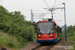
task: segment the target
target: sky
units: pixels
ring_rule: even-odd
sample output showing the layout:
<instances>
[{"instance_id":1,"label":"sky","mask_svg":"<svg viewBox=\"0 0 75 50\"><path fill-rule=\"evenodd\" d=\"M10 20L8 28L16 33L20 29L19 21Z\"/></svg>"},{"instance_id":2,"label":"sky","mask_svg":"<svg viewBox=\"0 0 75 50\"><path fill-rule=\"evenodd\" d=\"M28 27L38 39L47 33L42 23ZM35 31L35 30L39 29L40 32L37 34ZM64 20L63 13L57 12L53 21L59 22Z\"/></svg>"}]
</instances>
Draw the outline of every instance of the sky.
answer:
<instances>
[{"instance_id":1,"label":"sky","mask_svg":"<svg viewBox=\"0 0 75 50\"><path fill-rule=\"evenodd\" d=\"M27 17L25 19L29 21L31 20L31 11L30 11L32 8L34 17L40 18L42 17L39 17L39 14L34 14L37 13L48 13L49 12L48 9L43 9L45 8L49 8L46 6L48 5L50 9L52 6L53 8L54 2L55 4L54 9L55 8L62 7L64 7L62 3L64 2L66 5L66 22L67 26L74 25L75 25L75 0L56 0L56 3L55 2L55 0L45 0L46 1L47 5L45 3L44 0L4 0L0 0L0 5L1 5L6 8L9 12L20 11L22 15L23 13L23 15ZM55 10L53 13L54 19L59 26L63 26L64 24L64 9L62 10ZM51 18L51 13L48 14L43 17L44 18ZM34 19L34 21L38 21L42 19Z\"/></svg>"}]
</instances>

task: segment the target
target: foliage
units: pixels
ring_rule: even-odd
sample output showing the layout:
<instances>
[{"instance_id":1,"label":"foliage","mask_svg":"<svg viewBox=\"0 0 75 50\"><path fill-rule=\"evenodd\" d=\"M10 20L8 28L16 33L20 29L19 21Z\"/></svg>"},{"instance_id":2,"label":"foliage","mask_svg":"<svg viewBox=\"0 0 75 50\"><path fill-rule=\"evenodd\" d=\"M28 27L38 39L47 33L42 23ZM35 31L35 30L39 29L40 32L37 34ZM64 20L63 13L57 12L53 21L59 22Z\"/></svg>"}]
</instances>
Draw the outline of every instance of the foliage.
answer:
<instances>
[{"instance_id":1,"label":"foliage","mask_svg":"<svg viewBox=\"0 0 75 50\"><path fill-rule=\"evenodd\" d=\"M75 42L72 41L75 41L75 24L74 26L70 25L72 26L67 27L67 36L68 46L73 46L74 48L72 49L68 49L71 50L75 50L75 43ZM65 39L65 30L63 30L63 33L62 31L63 34L62 35Z\"/></svg>"},{"instance_id":2,"label":"foliage","mask_svg":"<svg viewBox=\"0 0 75 50\"><path fill-rule=\"evenodd\" d=\"M26 43L29 41L32 41L32 30L31 21L27 21L23 18L26 17L22 15L20 11L9 12L2 6L0 6L0 30L6 33L7 34L11 35L9 36L13 36L17 37L18 41L20 42L23 47L25 44ZM9 46L13 46L13 44L10 44L13 42L9 42L8 44ZM34 29L35 33L37 32L35 31ZM35 22L34 21L34 23L35 23ZM34 26L34 28L35 28L35 27Z\"/></svg>"},{"instance_id":3,"label":"foliage","mask_svg":"<svg viewBox=\"0 0 75 50\"><path fill-rule=\"evenodd\" d=\"M68 41L75 41L74 36L75 38L75 24L73 27L72 25L68 27L67 30L67 37ZM65 36L65 31L64 29L62 33L64 34L62 34L64 38Z\"/></svg>"},{"instance_id":4,"label":"foliage","mask_svg":"<svg viewBox=\"0 0 75 50\"><path fill-rule=\"evenodd\" d=\"M17 48L15 49L20 48L22 47L22 46L16 37L8 35L8 34L1 32L0 33L0 41L1 39L0 44L1 46L6 48L10 47L8 48Z\"/></svg>"},{"instance_id":5,"label":"foliage","mask_svg":"<svg viewBox=\"0 0 75 50\"><path fill-rule=\"evenodd\" d=\"M67 36L70 37L75 35L75 25L73 26L71 25L67 30Z\"/></svg>"}]
</instances>

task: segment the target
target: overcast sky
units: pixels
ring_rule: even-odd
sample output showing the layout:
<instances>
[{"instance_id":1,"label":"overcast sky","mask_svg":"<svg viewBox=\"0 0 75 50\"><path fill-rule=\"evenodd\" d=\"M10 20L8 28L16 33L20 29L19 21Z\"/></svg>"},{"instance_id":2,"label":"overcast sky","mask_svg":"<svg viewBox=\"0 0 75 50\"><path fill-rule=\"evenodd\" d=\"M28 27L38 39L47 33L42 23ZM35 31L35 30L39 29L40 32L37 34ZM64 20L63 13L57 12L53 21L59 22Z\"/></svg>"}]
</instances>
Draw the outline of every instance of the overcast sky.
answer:
<instances>
[{"instance_id":1,"label":"overcast sky","mask_svg":"<svg viewBox=\"0 0 75 50\"><path fill-rule=\"evenodd\" d=\"M25 16L27 17L25 19L29 21L30 19L31 21L31 15L30 11L32 8L33 12L33 13L38 12L36 13L41 12L49 12L43 8L47 8L47 6L44 1L44 0L0 0L0 5L2 5L10 12L15 11L19 11ZM66 4L66 22L68 26L71 25L75 25L75 0L56 0L55 8L56 7L63 7L63 4L61 3L65 2ZM63 11L59 10L55 10L57 11L54 11L54 18L58 25L59 24L60 26L64 25L64 11L62 10ZM53 7L55 0L45 0L48 5L49 7ZM47 14L49 15L44 16L44 18L51 18L51 14ZM35 18L34 20L36 21ZM36 14L34 14L34 15L35 15ZM40 19L39 18L39 20L40 20ZM59 21L58 22L58 20L59 20Z\"/></svg>"}]
</instances>

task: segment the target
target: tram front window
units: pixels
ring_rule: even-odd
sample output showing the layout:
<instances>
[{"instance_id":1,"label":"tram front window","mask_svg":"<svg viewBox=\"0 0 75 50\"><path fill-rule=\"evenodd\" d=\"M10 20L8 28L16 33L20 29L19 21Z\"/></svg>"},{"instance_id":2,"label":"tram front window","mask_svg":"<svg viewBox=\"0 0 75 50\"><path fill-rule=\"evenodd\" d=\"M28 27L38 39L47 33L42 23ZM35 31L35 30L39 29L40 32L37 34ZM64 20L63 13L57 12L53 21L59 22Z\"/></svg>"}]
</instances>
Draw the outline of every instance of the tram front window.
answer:
<instances>
[{"instance_id":1,"label":"tram front window","mask_svg":"<svg viewBox=\"0 0 75 50\"><path fill-rule=\"evenodd\" d=\"M47 33L53 33L53 22L41 22L43 23L38 23L38 31L39 35L41 32L42 34Z\"/></svg>"}]
</instances>

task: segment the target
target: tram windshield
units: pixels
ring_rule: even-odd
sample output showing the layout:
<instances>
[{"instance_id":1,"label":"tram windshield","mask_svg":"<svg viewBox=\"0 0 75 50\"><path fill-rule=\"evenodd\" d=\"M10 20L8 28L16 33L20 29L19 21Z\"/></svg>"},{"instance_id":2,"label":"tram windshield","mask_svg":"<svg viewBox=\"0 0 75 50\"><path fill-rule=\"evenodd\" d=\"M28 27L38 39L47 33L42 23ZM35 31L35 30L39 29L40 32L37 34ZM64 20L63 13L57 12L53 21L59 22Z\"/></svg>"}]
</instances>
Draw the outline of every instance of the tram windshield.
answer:
<instances>
[{"instance_id":1,"label":"tram windshield","mask_svg":"<svg viewBox=\"0 0 75 50\"><path fill-rule=\"evenodd\" d=\"M40 22L42 23L38 23L38 34L39 34L42 33L40 34L49 33L53 33L53 22Z\"/></svg>"}]
</instances>

